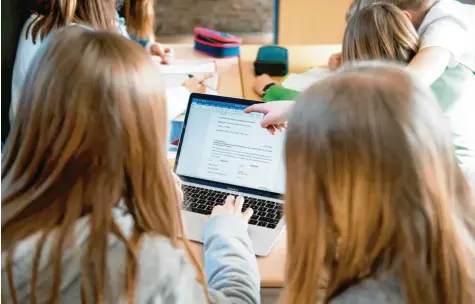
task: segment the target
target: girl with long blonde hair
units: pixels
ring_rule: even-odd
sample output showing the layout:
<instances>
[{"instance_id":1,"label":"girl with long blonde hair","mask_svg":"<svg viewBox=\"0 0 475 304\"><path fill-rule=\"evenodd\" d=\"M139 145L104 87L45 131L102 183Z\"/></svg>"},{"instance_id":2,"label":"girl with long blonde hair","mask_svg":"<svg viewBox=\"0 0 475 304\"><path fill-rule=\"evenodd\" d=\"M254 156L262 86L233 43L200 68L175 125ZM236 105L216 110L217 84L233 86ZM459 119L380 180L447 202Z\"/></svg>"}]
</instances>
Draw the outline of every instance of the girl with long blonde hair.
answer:
<instances>
[{"instance_id":1,"label":"girl with long blonde hair","mask_svg":"<svg viewBox=\"0 0 475 304\"><path fill-rule=\"evenodd\" d=\"M287 187L285 211L288 233L287 285L284 297L286 303L315 303L320 298L323 302L348 303L475 303L475 203L466 179L457 163L446 121L432 94L400 68L388 66L373 67L369 64L348 69L317 84L300 97L289 120L286 148Z\"/></svg>"},{"instance_id":2,"label":"girl with long blonde hair","mask_svg":"<svg viewBox=\"0 0 475 304\"><path fill-rule=\"evenodd\" d=\"M166 154L167 129L166 108L157 70L151 58L137 44L114 33L91 30L74 25L55 34L46 41L33 64L21 94L20 108L2 158L2 303L201 303L212 302L259 303L259 274L250 239L247 233L247 223L252 211L241 212L243 198L228 197L225 205L216 207L203 232L204 242L205 273L190 249L181 218L181 192L169 166ZM186 251L179 249L179 235Z\"/></svg>"},{"instance_id":3,"label":"girl with long blonde hair","mask_svg":"<svg viewBox=\"0 0 475 304\"><path fill-rule=\"evenodd\" d=\"M281 112L284 106L258 105L248 108L247 112L257 111L266 114L264 126L274 126L285 121L290 113L285 151L287 185L285 211L287 226L287 265L286 282L282 302L287 304L308 303L448 303L475 304L475 202L468 183L457 162L447 122L432 93L401 68L389 65L361 64L343 70L318 83L302 94L294 104L284 102L288 110Z\"/></svg>"}]
</instances>

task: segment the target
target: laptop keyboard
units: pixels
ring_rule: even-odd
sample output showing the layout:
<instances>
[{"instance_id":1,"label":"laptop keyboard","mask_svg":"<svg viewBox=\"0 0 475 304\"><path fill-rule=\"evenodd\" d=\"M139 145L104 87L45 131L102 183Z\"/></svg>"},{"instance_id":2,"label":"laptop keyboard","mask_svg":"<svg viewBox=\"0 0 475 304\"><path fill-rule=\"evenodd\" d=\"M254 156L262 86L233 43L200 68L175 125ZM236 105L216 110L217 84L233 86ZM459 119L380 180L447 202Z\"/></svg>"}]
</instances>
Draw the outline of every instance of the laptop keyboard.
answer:
<instances>
[{"instance_id":1,"label":"laptop keyboard","mask_svg":"<svg viewBox=\"0 0 475 304\"><path fill-rule=\"evenodd\" d=\"M209 215L215 206L218 205L223 204L226 198L230 193L196 187L188 185L183 185L182 189L184 193L184 210L205 215ZM243 212L249 207L253 209L254 213L248 224L267 228L275 229L283 214L282 209L284 204L277 203L270 201L248 197L244 197Z\"/></svg>"}]
</instances>

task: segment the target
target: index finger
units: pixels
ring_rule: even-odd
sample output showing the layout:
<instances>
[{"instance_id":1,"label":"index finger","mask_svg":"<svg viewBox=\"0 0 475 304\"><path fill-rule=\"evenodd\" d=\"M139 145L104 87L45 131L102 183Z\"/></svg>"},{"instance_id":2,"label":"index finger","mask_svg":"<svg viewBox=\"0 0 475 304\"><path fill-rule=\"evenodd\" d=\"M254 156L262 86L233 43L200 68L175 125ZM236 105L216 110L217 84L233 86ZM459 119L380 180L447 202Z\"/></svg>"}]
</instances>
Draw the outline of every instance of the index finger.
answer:
<instances>
[{"instance_id":1,"label":"index finger","mask_svg":"<svg viewBox=\"0 0 475 304\"><path fill-rule=\"evenodd\" d=\"M265 108L264 104L261 104L257 103L248 107L243 111L248 114L251 113L255 112L265 114L268 112Z\"/></svg>"},{"instance_id":2,"label":"index finger","mask_svg":"<svg viewBox=\"0 0 475 304\"><path fill-rule=\"evenodd\" d=\"M266 128L270 134L275 135L276 131L275 127L273 126L275 125L270 125L266 127Z\"/></svg>"},{"instance_id":3,"label":"index finger","mask_svg":"<svg viewBox=\"0 0 475 304\"><path fill-rule=\"evenodd\" d=\"M234 214L241 214L243 205L244 203L244 198L242 196L238 196L235 201L235 205Z\"/></svg>"},{"instance_id":4,"label":"index finger","mask_svg":"<svg viewBox=\"0 0 475 304\"><path fill-rule=\"evenodd\" d=\"M223 206L234 208L235 202L235 197L231 195L228 195Z\"/></svg>"}]
</instances>

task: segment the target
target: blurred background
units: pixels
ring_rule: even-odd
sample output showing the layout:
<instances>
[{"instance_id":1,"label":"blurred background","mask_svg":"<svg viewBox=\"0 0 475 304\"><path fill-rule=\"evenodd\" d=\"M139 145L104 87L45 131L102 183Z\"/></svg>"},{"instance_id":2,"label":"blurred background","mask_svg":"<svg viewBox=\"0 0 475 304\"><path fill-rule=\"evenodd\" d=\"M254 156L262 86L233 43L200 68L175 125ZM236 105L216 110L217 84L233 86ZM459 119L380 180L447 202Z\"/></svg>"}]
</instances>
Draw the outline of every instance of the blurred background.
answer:
<instances>
[{"instance_id":1,"label":"blurred background","mask_svg":"<svg viewBox=\"0 0 475 304\"><path fill-rule=\"evenodd\" d=\"M185 38L190 38L194 28L197 25L215 29L219 31L230 32L237 34L246 38L252 42L253 39L272 42L274 11L274 0L167 0L156 0L155 10L156 16L156 36L171 39L173 35L177 39L187 40Z\"/></svg>"}]
</instances>

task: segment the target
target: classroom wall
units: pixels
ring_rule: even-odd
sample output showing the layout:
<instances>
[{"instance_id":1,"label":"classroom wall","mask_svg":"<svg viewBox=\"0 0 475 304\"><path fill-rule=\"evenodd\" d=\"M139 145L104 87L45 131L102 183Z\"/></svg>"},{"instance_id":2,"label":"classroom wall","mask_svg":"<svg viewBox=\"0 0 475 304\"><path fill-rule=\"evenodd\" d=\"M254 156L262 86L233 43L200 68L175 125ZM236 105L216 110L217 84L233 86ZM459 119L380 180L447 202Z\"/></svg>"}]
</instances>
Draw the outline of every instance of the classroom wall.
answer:
<instances>
[{"instance_id":1,"label":"classroom wall","mask_svg":"<svg viewBox=\"0 0 475 304\"><path fill-rule=\"evenodd\" d=\"M344 31L346 26L345 16L352 0L279 0L279 6L278 13L279 17L278 32L278 43L282 45L303 44L303 45L316 44L340 44L342 40Z\"/></svg>"},{"instance_id":2,"label":"classroom wall","mask_svg":"<svg viewBox=\"0 0 475 304\"><path fill-rule=\"evenodd\" d=\"M237 33L271 33L273 29L274 5L274 0L155 0L156 24L156 29L155 33L160 36L165 35L169 35L192 34L195 26L201 26L213 28L221 31Z\"/></svg>"}]
</instances>

